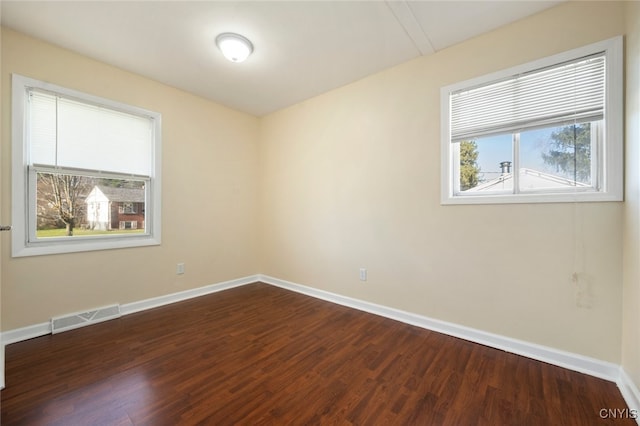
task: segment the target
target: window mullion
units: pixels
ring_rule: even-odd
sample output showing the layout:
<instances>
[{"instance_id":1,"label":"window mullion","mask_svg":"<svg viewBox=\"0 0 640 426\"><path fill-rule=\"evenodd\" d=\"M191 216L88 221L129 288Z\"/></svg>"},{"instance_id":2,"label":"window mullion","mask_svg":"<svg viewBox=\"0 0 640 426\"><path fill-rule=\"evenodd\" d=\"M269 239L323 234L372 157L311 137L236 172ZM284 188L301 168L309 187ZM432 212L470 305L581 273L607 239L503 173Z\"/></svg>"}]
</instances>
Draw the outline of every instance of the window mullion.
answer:
<instances>
[{"instance_id":1,"label":"window mullion","mask_svg":"<svg viewBox=\"0 0 640 426\"><path fill-rule=\"evenodd\" d=\"M452 187L455 195L460 192L460 144L452 144L453 150L451 157L452 157L452 168L453 172L452 177Z\"/></svg>"},{"instance_id":2,"label":"window mullion","mask_svg":"<svg viewBox=\"0 0 640 426\"><path fill-rule=\"evenodd\" d=\"M591 136L591 174L592 180L591 184L596 190L600 191L603 187L604 167L604 162L601 162L602 154L603 126L601 122L593 122L591 125L590 138Z\"/></svg>"},{"instance_id":3,"label":"window mullion","mask_svg":"<svg viewBox=\"0 0 640 426\"><path fill-rule=\"evenodd\" d=\"M513 147L512 145L513 159L512 175L513 183L513 193L516 194L520 193L520 133L514 133L513 136Z\"/></svg>"},{"instance_id":4,"label":"window mullion","mask_svg":"<svg viewBox=\"0 0 640 426\"><path fill-rule=\"evenodd\" d=\"M37 194L37 170L32 167L27 167L27 192L26 196L27 214L26 232L27 244L36 241L37 237L37 207L38 203Z\"/></svg>"}]
</instances>

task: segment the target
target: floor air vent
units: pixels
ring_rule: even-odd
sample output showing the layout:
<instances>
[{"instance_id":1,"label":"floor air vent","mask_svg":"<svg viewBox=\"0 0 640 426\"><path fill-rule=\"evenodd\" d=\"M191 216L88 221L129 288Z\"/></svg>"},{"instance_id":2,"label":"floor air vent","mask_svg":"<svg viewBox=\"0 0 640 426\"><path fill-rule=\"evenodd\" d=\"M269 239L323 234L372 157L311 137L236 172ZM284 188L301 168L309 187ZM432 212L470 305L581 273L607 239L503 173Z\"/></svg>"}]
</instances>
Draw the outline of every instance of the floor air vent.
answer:
<instances>
[{"instance_id":1,"label":"floor air vent","mask_svg":"<svg viewBox=\"0 0 640 426\"><path fill-rule=\"evenodd\" d=\"M120 305L112 305L93 310L57 317L51 318L52 334L54 334L85 326L120 317Z\"/></svg>"}]
</instances>

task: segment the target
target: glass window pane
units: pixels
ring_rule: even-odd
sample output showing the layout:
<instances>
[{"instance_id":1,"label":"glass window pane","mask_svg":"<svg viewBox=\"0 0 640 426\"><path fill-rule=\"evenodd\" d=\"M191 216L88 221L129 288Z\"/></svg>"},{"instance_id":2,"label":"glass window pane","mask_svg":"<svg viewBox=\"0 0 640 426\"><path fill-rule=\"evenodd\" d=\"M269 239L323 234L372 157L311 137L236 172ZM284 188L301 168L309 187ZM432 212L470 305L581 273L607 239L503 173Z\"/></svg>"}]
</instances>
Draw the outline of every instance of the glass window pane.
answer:
<instances>
[{"instance_id":1,"label":"glass window pane","mask_svg":"<svg viewBox=\"0 0 640 426\"><path fill-rule=\"evenodd\" d=\"M480 138L475 140L459 142L460 152L460 164L459 168L460 192L467 194L493 192L513 192L512 172L513 154L512 134L507 134Z\"/></svg>"},{"instance_id":2,"label":"glass window pane","mask_svg":"<svg viewBox=\"0 0 640 426\"><path fill-rule=\"evenodd\" d=\"M36 238L101 236L137 233L145 233L145 209L146 202L145 187L147 183L143 180L102 178L79 175L43 172L39 171L37 175L37 223Z\"/></svg>"},{"instance_id":3,"label":"glass window pane","mask_svg":"<svg viewBox=\"0 0 640 426\"><path fill-rule=\"evenodd\" d=\"M520 134L520 189L524 191L542 189L561 189L592 186L592 150L591 123L580 123L580 124L561 126L525 131Z\"/></svg>"}]
</instances>

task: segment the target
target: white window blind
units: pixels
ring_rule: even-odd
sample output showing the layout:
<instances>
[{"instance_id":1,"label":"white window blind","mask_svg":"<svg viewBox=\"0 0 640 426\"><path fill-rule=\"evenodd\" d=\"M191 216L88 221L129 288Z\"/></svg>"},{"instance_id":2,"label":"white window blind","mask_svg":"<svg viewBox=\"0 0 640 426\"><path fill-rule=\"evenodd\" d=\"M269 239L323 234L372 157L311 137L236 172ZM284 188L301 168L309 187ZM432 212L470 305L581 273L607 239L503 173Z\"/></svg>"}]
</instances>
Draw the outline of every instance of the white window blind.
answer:
<instances>
[{"instance_id":1,"label":"white window blind","mask_svg":"<svg viewBox=\"0 0 640 426\"><path fill-rule=\"evenodd\" d=\"M604 52L553 66L510 77L484 85L451 93L451 141L456 142L501 133L508 133L527 129L602 119L604 114L605 90L605 56Z\"/></svg>"},{"instance_id":2,"label":"white window blind","mask_svg":"<svg viewBox=\"0 0 640 426\"><path fill-rule=\"evenodd\" d=\"M136 175L151 176L153 156L153 123L151 118L134 115L36 90L29 91L29 131L30 141L29 164L34 164L64 168L73 168Z\"/></svg>"}]
</instances>

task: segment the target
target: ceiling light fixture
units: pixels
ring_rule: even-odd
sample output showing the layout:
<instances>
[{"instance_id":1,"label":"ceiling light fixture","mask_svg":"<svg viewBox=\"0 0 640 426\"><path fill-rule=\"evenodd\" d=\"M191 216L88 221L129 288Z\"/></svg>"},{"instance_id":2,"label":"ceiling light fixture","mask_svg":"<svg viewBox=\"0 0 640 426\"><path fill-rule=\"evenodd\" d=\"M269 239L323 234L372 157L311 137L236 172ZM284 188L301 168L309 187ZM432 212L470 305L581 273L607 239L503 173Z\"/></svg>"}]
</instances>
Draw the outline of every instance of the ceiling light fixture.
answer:
<instances>
[{"instance_id":1,"label":"ceiling light fixture","mask_svg":"<svg viewBox=\"0 0 640 426\"><path fill-rule=\"evenodd\" d=\"M253 51L253 45L248 39L238 34L232 33L222 33L216 37L216 44L226 58L233 62L243 62Z\"/></svg>"}]
</instances>

